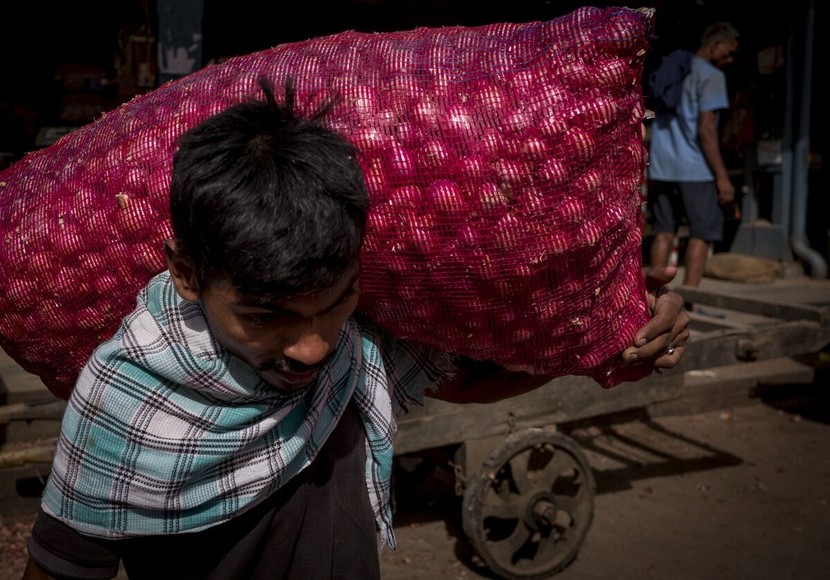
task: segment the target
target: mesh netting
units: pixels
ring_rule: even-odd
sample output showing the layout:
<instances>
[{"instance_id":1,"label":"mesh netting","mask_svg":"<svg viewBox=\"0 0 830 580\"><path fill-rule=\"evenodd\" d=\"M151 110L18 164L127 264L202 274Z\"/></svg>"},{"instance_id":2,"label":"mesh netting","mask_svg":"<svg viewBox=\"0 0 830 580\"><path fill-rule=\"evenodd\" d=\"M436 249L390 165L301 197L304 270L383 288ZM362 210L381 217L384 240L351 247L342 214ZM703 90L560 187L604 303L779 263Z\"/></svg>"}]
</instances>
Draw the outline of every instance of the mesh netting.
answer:
<instances>
[{"instance_id":1,"label":"mesh netting","mask_svg":"<svg viewBox=\"0 0 830 580\"><path fill-rule=\"evenodd\" d=\"M470 27L420 28L409 31L371 34L348 32L279 46L211 66L138 97L0 173L0 270L5 278L0 293L0 345L25 369L39 376L54 394L66 399L78 373L96 345L113 334L124 315L134 308L136 292L166 266L161 241L170 235L168 196L173 155L179 135L205 118L243 100L262 97L257 79L263 74L279 88L289 75L296 80L298 112L309 113L335 93L342 98L326 123L358 146L372 204L364 248L361 311L396 335L475 358L551 375L587 375L606 387L643 376L651 369L620 368L618 355L648 318L641 259L640 186L645 167L641 74L652 26L650 13L622 8L583 8L552 21Z\"/></svg>"}]
</instances>

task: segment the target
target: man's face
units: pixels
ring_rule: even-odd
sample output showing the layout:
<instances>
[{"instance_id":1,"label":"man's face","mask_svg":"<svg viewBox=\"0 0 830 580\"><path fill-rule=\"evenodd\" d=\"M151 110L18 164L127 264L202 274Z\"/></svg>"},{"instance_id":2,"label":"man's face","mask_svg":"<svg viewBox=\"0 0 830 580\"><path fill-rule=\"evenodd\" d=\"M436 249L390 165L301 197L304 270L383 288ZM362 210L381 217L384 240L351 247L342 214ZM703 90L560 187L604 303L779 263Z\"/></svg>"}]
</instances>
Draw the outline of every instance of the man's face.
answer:
<instances>
[{"instance_id":1,"label":"man's face","mask_svg":"<svg viewBox=\"0 0 830 580\"><path fill-rule=\"evenodd\" d=\"M224 347L256 369L264 380L278 389L291 391L307 387L316 380L318 371L335 349L340 331L348 317L355 311L359 297L358 268L354 268L335 286L318 294L286 300L271 300L253 299L239 294L228 280L215 283L200 293L199 299L211 330L215 337Z\"/></svg>"},{"instance_id":2,"label":"man's face","mask_svg":"<svg viewBox=\"0 0 830 580\"><path fill-rule=\"evenodd\" d=\"M734 53L737 51L739 44L737 40L719 40L714 43L712 47L712 57L711 62L717 67L722 68L734 61Z\"/></svg>"}]
</instances>

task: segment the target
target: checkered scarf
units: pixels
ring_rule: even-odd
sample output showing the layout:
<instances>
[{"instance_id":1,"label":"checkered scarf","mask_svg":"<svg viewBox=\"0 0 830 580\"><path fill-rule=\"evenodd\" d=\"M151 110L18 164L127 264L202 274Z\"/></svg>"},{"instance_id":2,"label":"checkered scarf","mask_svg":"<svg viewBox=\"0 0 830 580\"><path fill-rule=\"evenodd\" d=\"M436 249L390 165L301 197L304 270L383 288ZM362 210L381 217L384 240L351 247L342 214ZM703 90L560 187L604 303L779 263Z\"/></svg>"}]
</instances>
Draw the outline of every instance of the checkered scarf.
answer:
<instances>
[{"instance_id":1,"label":"checkered scarf","mask_svg":"<svg viewBox=\"0 0 830 580\"><path fill-rule=\"evenodd\" d=\"M321 371L315 388L283 394L264 382L252 368L213 340L199 304L180 299L167 272L157 275L139 294L137 308L126 317L114 338L98 347L79 377L68 403L51 474L41 503L46 512L86 534L110 538L193 532L225 522L268 496L311 463L353 398L356 403L367 434L366 482L383 544L395 547L389 494L397 413L409 403L422 404L424 388L434 388L441 376L453 371L449 355L393 338L352 317L343 327L334 357Z\"/></svg>"}]
</instances>

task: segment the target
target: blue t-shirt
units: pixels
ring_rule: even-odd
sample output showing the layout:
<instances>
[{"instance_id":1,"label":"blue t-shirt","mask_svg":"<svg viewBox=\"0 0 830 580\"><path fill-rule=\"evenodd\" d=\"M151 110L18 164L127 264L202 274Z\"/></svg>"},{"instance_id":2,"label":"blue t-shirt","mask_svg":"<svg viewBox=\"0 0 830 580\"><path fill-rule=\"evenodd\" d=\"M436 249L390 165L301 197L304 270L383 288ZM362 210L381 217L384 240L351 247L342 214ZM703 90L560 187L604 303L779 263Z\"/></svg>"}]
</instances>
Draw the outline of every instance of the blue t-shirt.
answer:
<instances>
[{"instance_id":1,"label":"blue t-shirt","mask_svg":"<svg viewBox=\"0 0 830 580\"><path fill-rule=\"evenodd\" d=\"M691 65L691 71L684 80L682 97L676 114L658 114L652 123L649 151L648 177L653 180L664 181L680 181L699 182L714 181L714 175L705 158L698 141L698 119L700 112L727 109L729 105L725 74L720 69L703 59L694 56Z\"/></svg>"}]
</instances>

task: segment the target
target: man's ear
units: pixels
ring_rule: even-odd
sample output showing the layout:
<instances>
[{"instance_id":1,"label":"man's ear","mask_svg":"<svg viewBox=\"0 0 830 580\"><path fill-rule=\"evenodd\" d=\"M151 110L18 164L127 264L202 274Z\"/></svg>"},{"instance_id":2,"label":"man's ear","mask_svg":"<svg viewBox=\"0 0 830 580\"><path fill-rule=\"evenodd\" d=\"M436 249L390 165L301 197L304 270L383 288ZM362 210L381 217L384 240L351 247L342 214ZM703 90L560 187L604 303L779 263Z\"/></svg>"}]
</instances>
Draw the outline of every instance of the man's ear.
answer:
<instances>
[{"instance_id":1,"label":"man's ear","mask_svg":"<svg viewBox=\"0 0 830 580\"><path fill-rule=\"evenodd\" d=\"M168 239L163 242L169 270L178 294L185 300L192 301L198 301L200 294L198 284L196 279L195 270L190 260L185 256L183 251L178 246L174 239Z\"/></svg>"}]
</instances>

